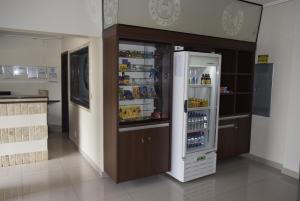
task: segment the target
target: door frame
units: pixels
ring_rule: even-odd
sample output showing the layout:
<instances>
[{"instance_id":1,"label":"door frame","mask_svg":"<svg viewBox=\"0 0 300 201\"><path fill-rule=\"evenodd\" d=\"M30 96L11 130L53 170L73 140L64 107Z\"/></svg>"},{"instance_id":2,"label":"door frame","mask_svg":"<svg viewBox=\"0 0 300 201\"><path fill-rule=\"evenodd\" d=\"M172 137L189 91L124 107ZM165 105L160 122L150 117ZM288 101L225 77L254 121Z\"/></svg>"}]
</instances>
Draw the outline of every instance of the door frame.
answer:
<instances>
[{"instance_id":1,"label":"door frame","mask_svg":"<svg viewBox=\"0 0 300 201\"><path fill-rule=\"evenodd\" d=\"M67 51L61 53L61 99L62 125L62 132L64 136L68 137L69 135L69 52Z\"/></svg>"}]
</instances>

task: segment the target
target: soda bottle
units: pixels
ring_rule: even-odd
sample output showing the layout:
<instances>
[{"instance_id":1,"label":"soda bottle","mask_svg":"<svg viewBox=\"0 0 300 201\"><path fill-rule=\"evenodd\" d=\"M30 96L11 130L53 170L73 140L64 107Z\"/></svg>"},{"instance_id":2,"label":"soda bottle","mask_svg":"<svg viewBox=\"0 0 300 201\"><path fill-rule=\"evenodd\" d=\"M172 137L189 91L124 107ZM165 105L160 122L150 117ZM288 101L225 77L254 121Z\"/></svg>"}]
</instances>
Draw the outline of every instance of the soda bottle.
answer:
<instances>
[{"instance_id":1,"label":"soda bottle","mask_svg":"<svg viewBox=\"0 0 300 201\"><path fill-rule=\"evenodd\" d=\"M198 82L198 74L196 68L194 71L194 77L193 82L194 80L193 84L197 84Z\"/></svg>"},{"instance_id":2,"label":"soda bottle","mask_svg":"<svg viewBox=\"0 0 300 201\"><path fill-rule=\"evenodd\" d=\"M192 70L190 68L189 73L189 84L192 84L193 75L192 74Z\"/></svg>"},{"instance_id":3,"label":"soda bottle","mask_svg":"<svg viewBox=\"0 0 300 201\"><path fill-rule=\"evenodd\" d=\"M206 113L203 118L204 127L203 125L204 129L206 129L208 128L208 119Z\"/></svg>"},{"instance_id":4,"label":"soda bottle","mask_svg":"<svg viewBox=\"0 0 300 201\"><path fill-rule=\"evenodd\" d=\"M200 129L203 129L204 126L202 125L204 125L203 120L203 114L201 114L200 119Z\"/></svg>"}]
</instances>

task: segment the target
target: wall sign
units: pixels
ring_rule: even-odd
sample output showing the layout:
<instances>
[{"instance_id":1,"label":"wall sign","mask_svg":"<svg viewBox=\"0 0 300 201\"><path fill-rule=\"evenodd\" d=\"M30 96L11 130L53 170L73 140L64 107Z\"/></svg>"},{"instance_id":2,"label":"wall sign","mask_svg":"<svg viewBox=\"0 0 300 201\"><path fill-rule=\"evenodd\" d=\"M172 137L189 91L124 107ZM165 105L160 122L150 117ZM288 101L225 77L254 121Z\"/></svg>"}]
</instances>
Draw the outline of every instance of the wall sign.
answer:
<instances>
[{"instance_id":1,"label":"wall sign","mask_svg":"<svg viewBox=\"0 0 300 201\"><path fill-rule=\"evenodd\" d=\"M269 55L258 55L258 64L267 64L268 63Z\"/></svg>"},{"instance_id":2,"label":"wall sign","mask_svg":"<svg viewBox=\"0 0 300 201\"><path fill-rule=\"evenodd\" d=\"M48 80L50 82L57 82L57 72L56 67L49 67L47 68Z\"/></svg>"},{"instance_id":3,"label":"wall sign","mask_svg":"<svg viewBox=\"0 0 300 201\"><path fill-rule=\"evenodd\" d=\"M56 82L57 80L57 68L55 67L47 67L31 66L11 65L0 65L0 81L10 81L8 80L15 81L30 81L34 80L43 81Z\"/></svg>"}]
</instances>

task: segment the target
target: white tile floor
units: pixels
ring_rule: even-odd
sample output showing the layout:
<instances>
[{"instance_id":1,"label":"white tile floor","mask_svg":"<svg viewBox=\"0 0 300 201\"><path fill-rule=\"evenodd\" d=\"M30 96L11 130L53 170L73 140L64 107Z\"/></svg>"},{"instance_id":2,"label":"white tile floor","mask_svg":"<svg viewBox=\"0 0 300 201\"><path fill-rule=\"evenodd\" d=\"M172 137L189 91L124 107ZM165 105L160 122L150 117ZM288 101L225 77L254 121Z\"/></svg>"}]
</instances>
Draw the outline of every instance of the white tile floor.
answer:
<instances>
[{"instance_id":1,"label":"white tile floor","mask_svg":"<svg viewBox=\"0 0 300 201\"><path fill-rule=\"evenodd\" d=\"M217 173L218 174L182 184L163 174L161 175L123 183L117 185L110 178L102 178L93 170L76 150L69 140L61 138L59 134L52 134L49 140L50 160L45 162L34 164L5 168L0 168L0 201L4 200L17 201L300 201L298 181L282 175L276 170L241 157L219 163Z\"/></svg>"}]
</instances>

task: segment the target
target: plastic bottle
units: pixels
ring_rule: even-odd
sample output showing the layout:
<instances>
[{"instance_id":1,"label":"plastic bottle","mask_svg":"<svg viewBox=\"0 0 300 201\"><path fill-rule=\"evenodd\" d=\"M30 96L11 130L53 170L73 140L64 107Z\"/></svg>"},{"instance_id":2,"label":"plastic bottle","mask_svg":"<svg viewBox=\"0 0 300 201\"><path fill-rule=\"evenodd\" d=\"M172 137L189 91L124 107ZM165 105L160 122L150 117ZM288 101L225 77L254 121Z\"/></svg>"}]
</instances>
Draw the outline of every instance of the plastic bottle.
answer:
<instances>
[{"instance_id":1,"label":"plastic bottle","mask_svg":"<svg viewBox=\"0 0 300 201\"><path fill-rule=\"evenodd\" d=\"M202 119L202 115L200 111L199 114L199 118L198 129L201 129Z\"/></svg>"},{"instance_id":2,"label":"plastic bottle","mask_svg":"<svg viewBox=\"0 0 300 201\"><path fill-rule=\"evenodd\" d=\"M187 126L188 130L191 130L191 113L188 113L188 122Z\"/></svg>"},{"instance_id":3,"label":"plastic bottle","mask_svg":"<svg viewBox=\"0 0 300 201\"><path fill-rule=\"evenodd\" d=\"M208 128L208 119L206 114L205 113L203 120L204 125L203 128L206 129Z\"/></svg>"},{"instance_id":4,"label":"plastic bottle","mask_svg":"<svg viewBox=\"0 0 300 201\"><path fill-rule=\"evenodd\" d=\"M203 115L204 114L201 114L200 119L200 128L201 130L204 126L202 125L204 125L203 120L204 120Z\"/></svg>"},{"instance_id":5,"label":"plastic bottle","mask_svg":"<svg viewBox=\"0 0 300 201\"><path fill-rule=\"evenodd\" d=\"M208 76L208 83L206 83L210 85L211 83L211 78L209 73Z\"/></svg>"},{"instance_id":6,"label":"plastic bottle","mask_svg":"<svg viewBox=\"0 0 300 201\"><path fill-rule=\"evenodd\" d=\"M189 84L192 84L193 77L191 68L189 71Z\"/></svg>"},{"instance_id":7,"label":"plastic bottle","mask_svg":"<svg viewBox=\"0 0 300 201\"><path fill-rule=\"evenodd\" d=\"M193 72L192 84L196 84L197 78L197 72L195 69Z\"/></svg>"},{"instance_id":8,"label":"plastic bottle","mask_svg":"<svg viewBox=\"0 0 300 201\"><path fill-rule=\"evenodd\" d=\"M187 147L190 148L191 144L191 139L192 138L188 137L187 142Z\"/></svg>"}]
</instances>

